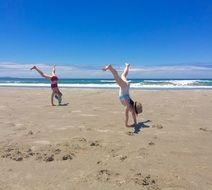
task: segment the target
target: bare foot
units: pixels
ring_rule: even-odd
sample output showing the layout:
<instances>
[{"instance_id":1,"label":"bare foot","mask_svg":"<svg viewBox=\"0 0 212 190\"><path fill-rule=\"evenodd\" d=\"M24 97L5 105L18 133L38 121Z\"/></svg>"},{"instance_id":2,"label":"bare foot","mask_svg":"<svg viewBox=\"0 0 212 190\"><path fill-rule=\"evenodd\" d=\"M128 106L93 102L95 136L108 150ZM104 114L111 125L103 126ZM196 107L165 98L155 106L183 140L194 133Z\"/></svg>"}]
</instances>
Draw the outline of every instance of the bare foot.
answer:
<instances>
[{"instance_id":1,"label":"bare foot","mask_svg":"<svg viewBox=\"0 0 212 190\"><path fill-rule=\"evenodd\" d=\"M129 63L125 63L125 66L128 67L131 65Z\"/></svg>"},{"instance_id":2,"label":"bare foot","mask_svg":"<svg viewBox=\"0 0 212 190\"><path fill-rule=\"evenodd\" d=\"M111 68L111 64L108 65L101 69L104 71L106 71Z\"/></svg>"},{"instance_id":3,"label":"bare foot","mask_svg":"<svg viewBox=\"0 0 212 190\"><path fill-rule=\"evenodd\" d=\"M32 70L36 68L36 66L33 66L33 67L29 69Z\"/></svg>"},{"instance_id":4,"label":"bare foot","mask_svg":"<svg viewBox=\"0 0 212 190\"><path fill-rule=\"evenodd\" d=\"M130 128L136 127L134 125L130 125L126 124L125 127Z\"/></svg>"},{"instance_id":5,"label":"bare foot","mask_svg":"<svg viewBox=\"0 0 212 190\"><path fill-rule=\"evenodd\" d=\"M57 106L54 104L52 104L52 106Z\"/></svg>"},{"instance_id":6,"label":"bare foot","mask_svg":"<svg viewBox=\"0 0 212 190\"><path fill-rule=\"evenodd\" d=\"M126 127L131 128L135 128L136 126L136 124L131 124L133 125L125 125Z\"/></svg>"}]
</instances>

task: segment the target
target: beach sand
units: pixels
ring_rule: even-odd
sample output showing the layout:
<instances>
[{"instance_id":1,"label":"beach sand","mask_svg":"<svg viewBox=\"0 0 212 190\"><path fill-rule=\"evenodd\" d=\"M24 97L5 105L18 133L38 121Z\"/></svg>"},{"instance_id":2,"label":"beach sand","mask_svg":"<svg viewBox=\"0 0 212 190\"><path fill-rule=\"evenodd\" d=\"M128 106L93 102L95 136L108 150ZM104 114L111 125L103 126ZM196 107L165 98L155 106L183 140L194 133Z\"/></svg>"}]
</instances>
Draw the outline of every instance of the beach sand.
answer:
<instances>
[{"instance_id":1,"label":"beach sand","mask_svg":"<svg viewBox=\"0 0 212 190\"><path fill-rule=\"evenodd\" d=\"M212 189L212 90L132 90L131 94L132 98L142 102L144 111L138 118L139 124L135 128L125 128L124 123L124 108L119 102L117 89L61 89L64 95L63 102L69 105L51 107L50 102L51 89L41 88L0 88L1 95L0 102L0 190L79 190L83 189L90 190L124 190L135 190L139 189L157 190L161 189L166 190L174 189L179 190L207 190Z\"/></svg>"}]
</instances>

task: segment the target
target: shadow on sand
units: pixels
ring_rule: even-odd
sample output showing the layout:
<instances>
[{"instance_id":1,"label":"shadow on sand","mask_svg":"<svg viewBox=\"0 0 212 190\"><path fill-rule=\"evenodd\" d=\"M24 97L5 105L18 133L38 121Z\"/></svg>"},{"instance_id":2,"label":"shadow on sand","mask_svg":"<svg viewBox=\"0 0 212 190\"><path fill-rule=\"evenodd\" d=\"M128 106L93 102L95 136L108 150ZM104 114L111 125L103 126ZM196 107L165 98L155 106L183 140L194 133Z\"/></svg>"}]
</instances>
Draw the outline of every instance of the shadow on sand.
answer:
<instances>
[{"instance_id":1,"label":"shadow on sand","mask_svg":"<svg viewBox=\"0 0 212 190\"><path fill-rule=\"evenodd\" d=\"M59 106L68 106L69 104L70 103L66 103L62 104L57 105Z\"/></svg>"},{"instance_id":2,"label":"shadow on sand","mask_svg":"<svg viewBox=\"0 0 212 190\"><path fill-rule=\"evenodd\" d=\"M151 122L151 120L145 120L147 121L136 123L138 124L131 126L134 127L134 133L137 134L141 131L142 128L148 128L151 126L145 124Z\"/></svg>"}]
</instances>

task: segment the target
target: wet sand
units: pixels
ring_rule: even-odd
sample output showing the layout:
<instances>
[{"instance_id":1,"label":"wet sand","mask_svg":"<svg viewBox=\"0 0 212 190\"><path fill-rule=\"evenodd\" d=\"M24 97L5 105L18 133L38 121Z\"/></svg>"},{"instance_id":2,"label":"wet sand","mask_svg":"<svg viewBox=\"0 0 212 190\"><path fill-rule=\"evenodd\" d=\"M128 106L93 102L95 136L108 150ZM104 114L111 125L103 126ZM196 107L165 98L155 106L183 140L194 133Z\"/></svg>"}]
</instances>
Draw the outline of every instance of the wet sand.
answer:
<instances>
[{"instance_id":1,"label":"wet sand","mask_svg":"<svg viewBox=\"0 0 212 190\"><path fill-rule=\"evenodd\" d=\"M180 190L208 190L212 188L212 90L132 90L131 94L132 98L143 103L144 112L138 118L138 125L134 128L125 128L124 123L124 107L119 103L117 90L81 89L62 89L64 96L63 100L64 106L50 106L50 100L51 90L44 88L0 88L1 95L0 104L0 185L0 190L59 190L79 190L83 189L92 190L106 189L123 190L135 190L139 189L158 190L167 190L171 189Z\"/></svg>"}]
</instances>

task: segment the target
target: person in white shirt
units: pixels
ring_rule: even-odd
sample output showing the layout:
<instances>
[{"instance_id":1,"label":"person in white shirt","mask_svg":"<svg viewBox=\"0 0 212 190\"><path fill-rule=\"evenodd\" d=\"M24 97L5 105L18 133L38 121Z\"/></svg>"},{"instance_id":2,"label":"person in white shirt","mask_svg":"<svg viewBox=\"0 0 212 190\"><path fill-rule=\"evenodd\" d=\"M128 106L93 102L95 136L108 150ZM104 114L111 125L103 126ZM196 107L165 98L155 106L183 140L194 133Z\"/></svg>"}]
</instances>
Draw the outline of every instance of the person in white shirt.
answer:
<instances>
[{"instance_id":1,"label":"person in white shirt","mask_svg":"<svg viewBox=\"0 0 212 190\"><path fill-rule=\"evenodd\" d=\"M127 80L127 76L129 71L130 64L127 64L126 62L124 71L120 77L118 73L114 68L113 68L111 64L110 64L106 66L101 70L106 71L110 71L112 74L115 80L119 86L119 98L122 104L126 107L125 110L125 125L126 127L130 127L130 125L128 125L129 116L129 112L131 112L134 122L133 126L134 125L138 124L137 123L136 117L137 115L134 108L134 103L132 99L131 99L129 94L130 84Z\"/></svg>"}]
</instances>

